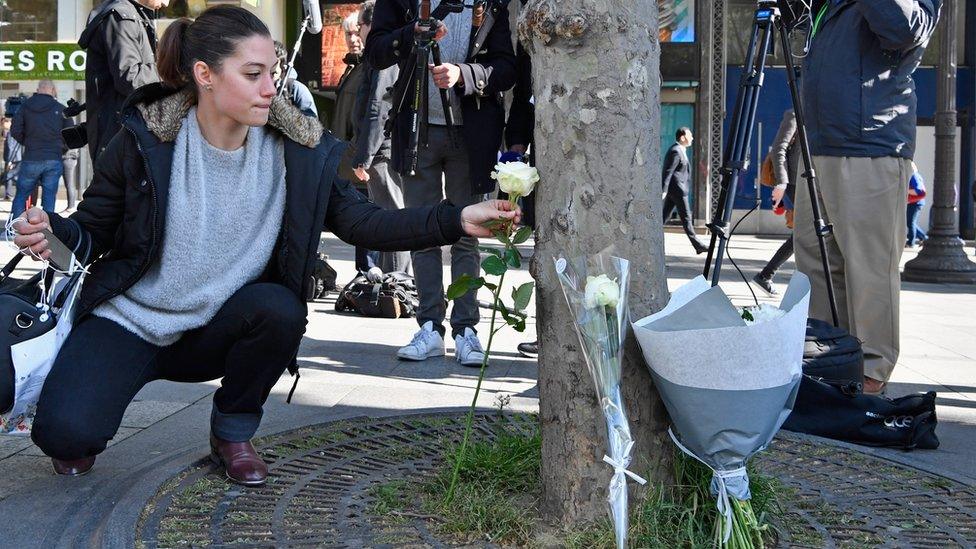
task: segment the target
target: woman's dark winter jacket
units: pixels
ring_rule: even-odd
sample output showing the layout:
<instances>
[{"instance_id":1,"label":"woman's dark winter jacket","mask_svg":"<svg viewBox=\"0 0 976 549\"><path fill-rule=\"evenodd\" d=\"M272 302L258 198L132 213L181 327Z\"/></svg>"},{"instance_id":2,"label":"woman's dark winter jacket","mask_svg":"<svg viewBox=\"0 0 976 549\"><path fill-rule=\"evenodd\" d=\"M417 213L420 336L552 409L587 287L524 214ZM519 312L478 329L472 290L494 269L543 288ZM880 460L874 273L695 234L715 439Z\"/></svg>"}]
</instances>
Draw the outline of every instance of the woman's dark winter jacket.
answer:
<instances>
[{"instance_id":1,"label":"woman's dark winter jacket","mask_svg":"<svg viewBox=\"0 0 976 549\"><path fill-rule=\"evenodd\" d=\"M182 122L194 101L189 92L173 92L156 83L137 90L123 106L122 130L113 138L96 164L94 178L75 214L66 219L51 213L51 225L56 236L75 250L93 249L87 260L93 260L79 299L78 315L85 315L99 304L129 289L159 258L165 227L174 143ZM282 227L263 279L286 286L304 302L314 288L313 268L322 230L329 230L346 242L376 250L391 251L421 249L455 242L464 235L460 220L460 209L446 202L433 207L388 211L376 206L334 174L344 145L322 129L317 119L303 115L287 99L275 98L267 124L283 135L286 172L286 203ZM220 242L207 242L207 234L200 234L200 243L220 254Z\"/></svg>"},{"instance_id":2,"label":"woman's dark winter jacket","mask_svg":"<svg viewBox=\"0 0 976 549\"><path fill-rule=\"evenodd\" d=\"M468 155L472 195L490 192L495 186L490 174L496 162L504 128L504 112L503 93L514 85L516 77L515 58L510 31L507 2L491 1L481 27L473 27L471 43L464 63L459 64L464 84L463 88L454 88L455 93L461 94L462 124L461 132ZM400 67L400 87L411 74L407 67L411 60L416 14L414 0L385 0L377 3L374 11L373 22L365 46L365 55L374 68L383 69L397 63ZM402 109L396 120L392 138L392 162L398 171L404 172L403 163L410 130L410 117L408 109ZM406 98L412 97L413 85L406 89Z\"/></svg>"},{"instance_id":3,"label":"woman's dark winter jacket","mask_svg":"<svg viewBox=\"0 0 976 549\"><path fill-rule=\"evenodd\" d=\"M155 53L157 42L153 12L132 0L107 0L92 11L87 25L79 39L79 46L86 51L86 93L87 133L90 154L94 162L120 127L120 111L128 95L140 87L159 80L155 60Z\"/></svg>"}]
</instances>

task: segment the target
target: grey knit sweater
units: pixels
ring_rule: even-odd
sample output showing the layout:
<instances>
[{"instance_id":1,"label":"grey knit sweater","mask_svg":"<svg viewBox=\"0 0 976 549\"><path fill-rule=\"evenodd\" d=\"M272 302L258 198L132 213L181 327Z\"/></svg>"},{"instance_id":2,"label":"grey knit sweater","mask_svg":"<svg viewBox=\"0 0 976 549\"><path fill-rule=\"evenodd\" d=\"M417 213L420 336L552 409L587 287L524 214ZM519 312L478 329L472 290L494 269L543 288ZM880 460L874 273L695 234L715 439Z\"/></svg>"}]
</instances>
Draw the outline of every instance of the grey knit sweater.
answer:
<instances>
[{"instance_id":1,"label":"grey knit sweater","mask_svg":"<svg viewBox=\"0 0 976 549\"><path fill-rule=\"evenodd\" d=\"M263 127L250 127L244 146L234 151L223 151L207 143L200 132L194 106L184 120L175 142L165 228L160 255L144 276L126 292L97 307L93 314L116 322L149 343L162 347L174 343L187 331L206 325L237 290L258 278L265 268L273 250L282 222L285 197L285 170L282 138Z\"/></svg>"}]
</instances>

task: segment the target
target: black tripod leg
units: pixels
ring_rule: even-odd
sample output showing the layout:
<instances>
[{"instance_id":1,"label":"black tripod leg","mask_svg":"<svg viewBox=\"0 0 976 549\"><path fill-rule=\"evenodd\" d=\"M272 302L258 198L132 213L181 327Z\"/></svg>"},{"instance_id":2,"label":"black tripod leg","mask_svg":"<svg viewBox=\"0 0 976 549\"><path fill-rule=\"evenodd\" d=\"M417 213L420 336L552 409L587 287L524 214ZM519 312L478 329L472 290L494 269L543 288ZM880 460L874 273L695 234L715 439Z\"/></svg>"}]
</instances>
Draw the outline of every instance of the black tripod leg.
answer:
<instances>
[{"instance_id":1,"label":"black tripod leg","mask_svg":"<svg viewBox=\"0 0 976 549\"><path fill-rule=\"evenodd\" d=\"M713 215L713 223L708 227L713 231L704 273L708 277L708 270L714 258L714 269L712 273L712 286L719 285L723 260L728 241L728 232L734 205L734 196L741 173L746 167L746 160L754 127L760 93L763 84L766 58L772 45L774 29L773 24L778 15L777 10L757 10L747 57L748 72L743 76L732 122L730 140L725 156L722 184L719 203Z\"/></svg>"},{"instance_id":2,"label":"black tripod leg","mask_svg":"<svg viewBox=\"0 0 976 549\"><path fill-rule=\"evenodd\" d=\"M451 141L453 146L458 147L457 127L456 126L455 115L450 98L450 90L444 89L439 89L439 93L446 124ZM435 41L431 50L433 63L436 67L442 64L439 47Z\"/></svg>"},{"instance_id":3,"label":"black tripod leg","mask_svg":"<svg viewBox=\"0 0 976 549\"><path fill-rule=\"evenodd\" d=\"M817 236L822 265L824 273L831 313L834 326L839 326L839 317L826 244L826 236L832 233L832 226L824 221L820 205L819 184L813 164L809 143L804 124L804 117L796 79L796 69L793 60L790 41L784 23L780 20L780 34L783 51L786 62L786 69L796 122L797 130L797 136L805 171L803 176L806 180L812 210L815 229Z\"/></svg>"}]
</instances>

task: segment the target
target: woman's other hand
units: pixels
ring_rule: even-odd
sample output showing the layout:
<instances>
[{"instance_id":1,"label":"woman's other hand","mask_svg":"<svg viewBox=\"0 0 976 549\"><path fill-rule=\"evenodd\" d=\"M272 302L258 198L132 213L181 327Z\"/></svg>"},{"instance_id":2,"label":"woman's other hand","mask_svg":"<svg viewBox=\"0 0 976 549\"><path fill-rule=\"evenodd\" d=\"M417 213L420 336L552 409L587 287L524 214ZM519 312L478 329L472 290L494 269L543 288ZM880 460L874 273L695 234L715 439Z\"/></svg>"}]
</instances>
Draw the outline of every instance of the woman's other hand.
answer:
<instances>
[{"instance_id":1,"label":"woman's other hand","mask_svg":"<svg viewBox=\"0 0 976 549\"><path fill-rule=\"evenodd\" d=\"M40 208L34 207L24 213L14 221L14 227L18 233L13 242L20 249L29 248L35 260L46 260L50 255L49 244L41 230L50 227L50 220L48 214Z\"/></svg>"},{"instance_id":2,"label":"woman's other hand","mask_svg":"<svg viewBox=\"0 0 976 549\"><path fill-rule=\"evenodd\" d=\"M492 221L499 220L511 221L514 225L521 221L521 210L518 206L514 206L508 201L495 199L482 202L465 207L461 213L462 228L469 236L478 237L487 237L492 236L491 229L483 225Z\"/></svg>"}]
</instances>

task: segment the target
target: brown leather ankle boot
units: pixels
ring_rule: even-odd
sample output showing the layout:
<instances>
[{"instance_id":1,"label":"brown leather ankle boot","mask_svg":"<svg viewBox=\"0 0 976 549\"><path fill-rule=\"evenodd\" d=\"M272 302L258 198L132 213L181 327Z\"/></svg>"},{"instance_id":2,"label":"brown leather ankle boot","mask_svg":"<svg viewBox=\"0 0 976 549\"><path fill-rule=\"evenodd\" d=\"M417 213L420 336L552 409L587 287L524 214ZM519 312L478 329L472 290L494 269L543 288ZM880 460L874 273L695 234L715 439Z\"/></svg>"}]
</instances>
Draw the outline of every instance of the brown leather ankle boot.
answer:
<instances>
[{"instance_id":1,"label":"brown leather ankle boot","mask_svg":"<svg viewBox=\"0 0 976 549\"><path fill-rule=\"evenodd\" d=\"M267 466L255 450L249 441L245 442L231 442L222 440L211 434L210 438L211 452L211 460L215 463L224 467L227 478L236 483L248 486L258 486L265 483L268 473Z\"/></svg>"},{"instance_id":2,"label":"brown leather ankle boot","mask_svg":"<svg viewBox=\"0 0 976 549\"><path fill-rule=\"evenodd\" d=\"M55 473L59 475L70 476L79 476L87 474L92 468L96 459L95 455L89 457L72 460L61 460L54 458L51 459Z\"/></svg>"}]
</instances>

